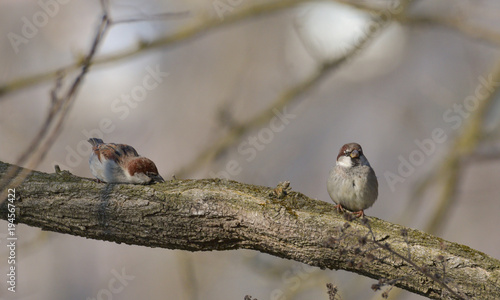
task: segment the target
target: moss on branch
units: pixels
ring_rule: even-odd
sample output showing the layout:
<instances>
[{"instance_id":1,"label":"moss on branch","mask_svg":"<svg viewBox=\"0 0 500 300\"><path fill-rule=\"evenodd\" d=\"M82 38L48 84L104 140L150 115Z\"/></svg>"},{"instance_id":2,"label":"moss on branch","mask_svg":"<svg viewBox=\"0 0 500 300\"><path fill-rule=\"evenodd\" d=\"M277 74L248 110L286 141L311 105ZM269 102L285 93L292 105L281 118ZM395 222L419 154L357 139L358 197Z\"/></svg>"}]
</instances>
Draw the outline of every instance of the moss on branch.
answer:
<instances>
[{"instance_id":1,"label":"moss on branch","mask_svg":"<svg viewBox=\"0 0 500 300\"><path fill-rule=\"evenodd\" d=\"M443 297L453 299L462 298L487 299L500 298L500 261L466 246L446 241L420 231L407 228L372 217L362 220L349 218L336 212L333 204L313 199L292 190L278 196L273 188L251 185L223 179L175 180L150 186L97 183L87 178L82 178L63 172L49 174L33 171L23 184L16 188L16 222L52 231L95 239L138 245L195 251L251 249L325 269L342 269L387 282L392 282L397 286L415 293L436 299ZM0 208L0 217L6 220L8 200ZM0 175L4 175L9 165L0 162ZM444 270L444 274L431 277Z\"/></svg>"}]
</instances>

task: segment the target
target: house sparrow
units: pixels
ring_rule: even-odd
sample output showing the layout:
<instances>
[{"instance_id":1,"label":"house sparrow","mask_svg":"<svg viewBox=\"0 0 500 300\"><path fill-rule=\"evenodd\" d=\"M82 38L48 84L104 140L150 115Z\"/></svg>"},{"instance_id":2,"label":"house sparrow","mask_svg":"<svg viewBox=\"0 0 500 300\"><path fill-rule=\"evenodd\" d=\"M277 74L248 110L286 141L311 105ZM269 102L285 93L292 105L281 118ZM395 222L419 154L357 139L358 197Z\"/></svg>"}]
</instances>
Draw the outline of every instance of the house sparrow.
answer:
<instances>
[{"instance_id":1,"label":"house sparrow","mask_svg":"<svg viewBox=\"0 0 500 300\"><path fill-rule=\"evenodd\" d=\"M374 171L371 167L367 159L364 155L361 146L356 143L350 143L342 146L337 157L336 164L331 171L327 183L327 189L331 198L336 204L336 209L343 212L344 208L354 212L357 217L364 217L364 209L371 207L377 198L378 194L378 182Z\"/></svg>"},{"instance_id":2,"label":"house sparrow","mask_svg":"<svg viewBox=\"0 0 500 300\"><path fill-rule=\"evenodd\" d=\"M156 182L164 182L164 180L159 174L154 162L147 158L140 156L134 148L128 145L123 144L105 143L101 139L95 138L91 138L87 141L92 145L92 152L89 159L89 163L91 172L98 180L110 183L123 183L146 184Z\"/></svg>"}]
</instances>

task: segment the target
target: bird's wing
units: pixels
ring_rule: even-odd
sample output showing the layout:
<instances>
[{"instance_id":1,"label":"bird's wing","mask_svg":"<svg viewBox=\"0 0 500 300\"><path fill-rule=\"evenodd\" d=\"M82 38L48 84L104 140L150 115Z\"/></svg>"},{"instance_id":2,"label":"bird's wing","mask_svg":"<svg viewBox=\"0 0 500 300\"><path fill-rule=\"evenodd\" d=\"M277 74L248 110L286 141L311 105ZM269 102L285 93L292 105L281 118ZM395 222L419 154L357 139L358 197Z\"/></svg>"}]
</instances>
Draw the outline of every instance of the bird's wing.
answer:
<instances>
[{"instance_id":1,"label":"bird's wing","mask_svg":"<svg viewBox=\"0 0 500 300\"><path fill-rule=\"evenodd\" d=\"M96 154L100 153L99 160L103 157L108 160L112 160L116 162L132 157L137 157L139 156L136 150L131 146L124 144L119 144L109 143L107 144L100 144L93 149Z\"/></svg>"}]
</instances>

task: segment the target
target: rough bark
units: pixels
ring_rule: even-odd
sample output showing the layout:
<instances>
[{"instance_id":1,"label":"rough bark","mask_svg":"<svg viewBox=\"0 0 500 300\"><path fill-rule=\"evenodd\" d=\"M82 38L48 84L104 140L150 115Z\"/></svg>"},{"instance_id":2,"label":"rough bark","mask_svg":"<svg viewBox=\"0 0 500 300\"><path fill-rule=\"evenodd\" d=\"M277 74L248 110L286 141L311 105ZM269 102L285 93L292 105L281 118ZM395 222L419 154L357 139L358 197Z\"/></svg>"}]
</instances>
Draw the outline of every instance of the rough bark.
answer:
<instances>
[{"instance_id":1,"label":"rough bark","mask_svg":"<svg viewBox=\"0 0 500 300\"><path fill-rule=\"evenodd\" d=\"M222 179L186 180L174 180L150 186L97 183L91 180L74 176L64 172L49 174L33 171L25 182L15 189L16 222L52 231L90 238L129 244L196 251L251 249L325 269L342 269L390 283L412 292L436 299L449 298L500 299L500 261L466 246L446 241L420 231L407 228L372 217L367 217L367 223L358 219L349 221L334 209L333 204L309 198L302 194L293 191L281 193L272 188L245 184ZM0 218L7 219L7 200L0 207ZM4 175L9 165L0 162L0 176Z\"/></svg>"}]
</instances>

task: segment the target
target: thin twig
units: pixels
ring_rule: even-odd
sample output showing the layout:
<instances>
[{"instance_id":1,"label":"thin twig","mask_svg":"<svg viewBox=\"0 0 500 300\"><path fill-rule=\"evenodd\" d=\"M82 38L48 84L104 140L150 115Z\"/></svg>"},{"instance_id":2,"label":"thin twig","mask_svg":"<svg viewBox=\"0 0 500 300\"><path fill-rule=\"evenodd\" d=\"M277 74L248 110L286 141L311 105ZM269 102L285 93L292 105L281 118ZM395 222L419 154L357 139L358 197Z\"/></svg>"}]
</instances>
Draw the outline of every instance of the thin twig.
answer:
<instances>
[{"instance_id":1,"label":"thin twig","mask_svg":"<svg viewBox=\"0 0 500 300\"><path fill-rule=\"evenodd\" d=\"M477 100L477 108L471 112L467 119L465 119L462 129L451 144L443 162L438 167L428 172L416 187L406 208L400 219L408 223L417 215L416 212L421 205L421 201L428 190L437 186L442 187L437 201L437 205L425 227L425 231L432 233L436 232L447 218L445 216L450 207L454 204L455 196L465 162L473 155L476 148L481 142L485 138L483 126L483 122L490 107L494 104L495 96L499 88L496 84L500 81L500 59L495 65L494 69L487 74L483 75L483 78L491 78L491 85L485 87L490 93L480 96Z\"/></svg>"},{"instance_id":2,"label":"thin twig","mask_svg":"<svg viewBox=\"0 0 500 300\"><path fill-rule=\"evenodd\" d=\"M372 26L366 26L371 29L347 52L339 58L323 61L320 65L309 77L281 93L275 101L264 110L249 120L243 123L236 124L229 129L225 136L218 139L180 170L174 173L181 178L184 177L205 165L224 152L248 132L270 121L274 116L276 110L280 111L289 105L302 99L302 96L320 83L326 77L352 59L363 50L367 47L367 46L393 18L395 16L390 11L386 11L373 20ZM410 0L402 2L402 8L395 14L403 14L407 6L414 0Z\"/></svg>"},{"instance_id":3,"label":"thin twig","mask_svg":"<svg viewBox=\"0 0 500 300\"><path fill-rule=\"evenodd\" d=\"M489 29L476 26L470 24L462 18L452 17L445 18L441 17L427 17L408 17L403 21L411 25L420 25L427 26L431 25L435 27L436 25L439 26L457 31L465 36L487 42L493 44L496 48L500 43L500 33Z\"/></svg>"},{"instance_id":4,"label":"thin twig","mask_svg":"<svg viewBox=\"0 0 500 300\"><path fill-rule=\"evenodd\" d=\"M202 19L175 32L166 36L147 43L139 43L136 47L119 52L94 59L93 64L98 65L114 62L132 57L136 55L142 54L147 51L178 44L184 42L221 27L227 26L235 23L247 20L254 17L276 13L303 3L312 2L311 0L281 0L279 1L273 1L257 3L241 9L222 18L216 16L206 19ZM12 92L50 80L56 77L59 69L35 75L12 80L12 81L0 86L0 102L2 96ZM376 15L384 14L385 11L350 2L345 0L330 0L330 1L349 5L361 10L370 12ZM82 62L77 62L62 68L64 72L69 73L81 67ZM121 24L124 20L116 20ZM407 0L401 2L412 2Z\"/></svg>"},{"instance_id":5,"label":"thin twig","mask_svg":"<svg viewBox=\"0 0 500 300\"><path fill-rule=\"evenodd\" d=\"M146 15L138 17L131 17L120 19L112 19L113 26L114 25L115 25L123 23L128 23L126 24L141 22L160 21L164 21L168 19L177 18L182 18L186 17L190 15L190 11L181 11L179 12L170 12L158 14Z\"/></svg>"},{"instance_id":6,"label":"thin twig","mask_svg":"<svg viewBox=\"0 0 500 300\"><path fill-rule=\"evenodd\" d=\"M468 299L468 297L461 295L453 290L445 283L444 278L444 273L443 278L439 278L434 274L428 270L419 266L409 257L403 255L392 249L388 243L383 243L377 240L369 222L367 221L362 223L369 231L371 238L370 242L387 251L413 267L417 271L424 275L438 284L444 289L448 291L457 299Z\"/></svg>"},{"instance_id":7,"label":"thin twig","mask_svg":"<svg viewBox=\"0 0 500 300\"><path fill-rule=\"evenodd\" d=\"M61 87L61 78L57 80L54 88L51 92L51 107L44 123L38 133L27 148L21 155L14 166L10 167L5 176L0 181L0 205L6 198L8 188L14 188L20 184L26 177L30 173L30 169L34 169L44 158L55 141L62 129L65 120L70 109L75 101L78 90L92 63L92 61L102 40L110 25L106 1L101 1L103 12L98 29L89 52L83 60L81 70L67 91L62 97L58 97L58 91ZM24 165L26 167L21 173L19 166Z\"/></svg>"}]
</instances>

